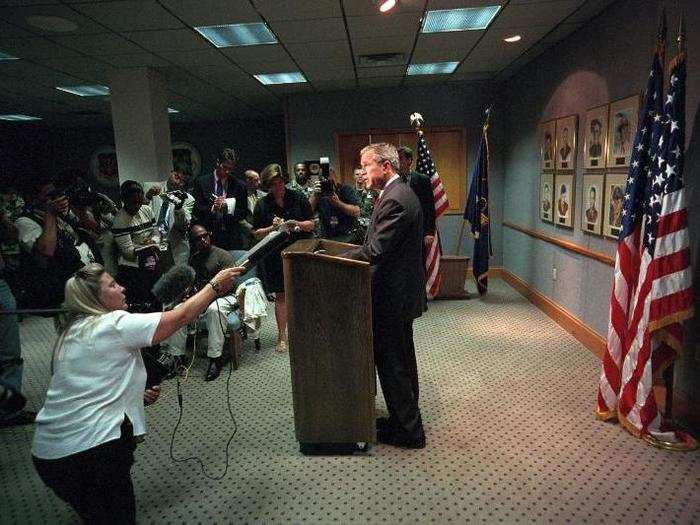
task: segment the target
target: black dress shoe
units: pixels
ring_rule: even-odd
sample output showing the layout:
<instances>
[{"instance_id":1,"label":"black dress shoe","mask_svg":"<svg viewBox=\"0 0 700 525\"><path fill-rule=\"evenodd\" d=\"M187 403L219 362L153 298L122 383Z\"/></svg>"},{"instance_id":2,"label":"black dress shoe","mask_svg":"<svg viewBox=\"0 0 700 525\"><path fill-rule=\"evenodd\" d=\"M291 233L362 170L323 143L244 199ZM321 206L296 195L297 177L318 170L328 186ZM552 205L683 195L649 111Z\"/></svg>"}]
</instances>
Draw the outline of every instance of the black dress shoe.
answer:
<instances>
[{"instance_id":1,"label":"black dress shoe","mask_svg":"<svg viewBox=\"0 0 700 525\"><path fill-rule=\"evenodd\" d=\"M384 444L410 449L420 449L424 448L426 444L425 435L423 434L418 438L414 438L408 437L398 432L392 431L385 432L377 430L377 441Z\"/></svg>"},{"instance_id":2,"label":"black dress shoe","mask_svg":"<svg viewBox=\"0 0 700 525\"><path fill-rule=\"evenodd\" d=\"M205 381L212 381L218 378L220 374L223 367L222 359L220 358L210 358L209 365L205 377Z\"/></svg>"}]
</instances>

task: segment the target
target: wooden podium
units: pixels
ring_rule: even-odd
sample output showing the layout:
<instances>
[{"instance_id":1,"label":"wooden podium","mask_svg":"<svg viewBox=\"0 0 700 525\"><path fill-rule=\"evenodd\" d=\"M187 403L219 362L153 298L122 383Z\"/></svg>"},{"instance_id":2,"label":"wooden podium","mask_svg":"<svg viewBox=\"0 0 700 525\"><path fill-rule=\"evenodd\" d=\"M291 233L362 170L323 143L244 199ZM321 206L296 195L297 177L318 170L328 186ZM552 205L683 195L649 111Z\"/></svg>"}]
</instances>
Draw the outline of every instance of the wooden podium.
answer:
<instances>
[{"instance_id":1,"label":"wooden podium","mask_svg":"<svg viewBox=\"0 0 700 525\"><path fill-rule=\"evenodd\" d=\"M349 454L360 451L366 451L375 434L375 402L376 388L372 346L371 299L369 263L334 256L355 246L348 244L316 239L298 241L282 251L287 309L289 350L291 369L296 437L304 454Z\"/></svg>"}]
</instances>

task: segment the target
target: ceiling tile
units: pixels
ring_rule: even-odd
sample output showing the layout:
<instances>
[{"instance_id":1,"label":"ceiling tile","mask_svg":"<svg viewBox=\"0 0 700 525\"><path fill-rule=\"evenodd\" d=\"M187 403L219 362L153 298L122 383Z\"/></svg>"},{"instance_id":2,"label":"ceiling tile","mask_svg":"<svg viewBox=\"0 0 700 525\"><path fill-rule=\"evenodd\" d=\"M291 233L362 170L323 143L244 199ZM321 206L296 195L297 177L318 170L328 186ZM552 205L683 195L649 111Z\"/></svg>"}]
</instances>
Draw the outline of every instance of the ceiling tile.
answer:
<instances>
[{"instance_id":1,"label":"ceiling tile","mask_svg":"<svg viewBox=\"0 0 700 525\"><path fill-rule=\"evenodd\" d=\"M126 31L183 28L182 23L156 2L152 0L126 0L122 1L78 4L74 8L105 25L115 31Z\"/></svg>"},{"instance_id":2,"label":"ceiling tile","mask_svg":"<svg viewBox=\"0 0 700 525\"><path fill-rule=\"evenodd\" d=\"M364 38L353 39L353 50L356 56L372 54L395 53L403 53L407 61L413 47L414 37L411 33L406 35L390 37Z\"/></svg>"},{"instance_id":3,"label":"ceiling tile","mask_svg":"<svg viewBox=\"0 0 700 525\"><path fill-rule=\"evenodd\" d=\"M374 77L372 78L362 78L358 79L360 89L361 88L366 88L389 87L396 87L400 86L402 81L402 77Z\"/></svg>"},{"instance_id":4,"label":"ceiling tile","mask_svg":"<svg viewBox=\"0 0 700 525\"><path fill-rule=\"evenodd\" d=\"M68 36L54 37L53 39L59 43L88 55L95 56L121 54L134 54L144 51L139 46L114 33L107 34Z\"/></svg>"},{"instance_id":5,"label":"ceiling tile","mask_svg":"<svg viewBox=\"0 0 700 525\"><path fill-rule=\"evenodd\" d=\"M53 69L24 61L12 61L2 66L3 77L9 78L28 79L40 85L50 86L78 84L81 82L81 78L73 75L54 70Z\"/></svg>"},{"instance_id":6,"label":"ceiling tile","mask_svg":"<svg viewBox=\"0 0 700 525\"><path fill-rule=\"evenodd\" d=\"M334 41L321 44L313 43L290 44L286 46L291 55L297 60L318 60L351 59L350 51L350 47L346 41Z\"/></svg>"},{"instance_id":7,"label":"ceiling tile","mask_svg":"<svg viewBox=\"0 0 700 525\"><path fill-rule=\"evenodd\" d=\"M253 0L254 5L263 16L269 21L288 20L302 20L310 18L337 18L342 17L342 13L339 0L316 0L310 1L288 0Z\"/></svg>"},{"instance_id":8,"label":"ceiling tile","mask_svg":"<svg viewBox=\"0 0 700 525\"><path fill-rule=\"evenodd\" d=\"M419 64L450 61L460 61L465 57L466 53L464 49L458 48L453 49L449 48L438 48L436 49L425 46L417 45L412 57L411 62L414 64Z\"/></svg>"},{"instance_id":9,"label":"ceiling tile","mask_svg":"<svg viewBox=\"0 0 700 525\"><path fill-rule=\"evenodd\" d=\"M311 42L323 42L331 40L344 40L347 38L344 24L342 18L324 18L320 19L313 19L286 21L270 21L269 25L280 41L285 44Z\"/></svg>"},{"instance_id":10,"label":"ceiling tile","mask_svg":"<svg viewBox=\"0 0 700 525\"><path fill-rule=\"evenodd\" d=\"M26 30L16 26L8 22L0 20L0 33L3 39L26 38L31 38L36 36Z\"/></svg>"},{"instance_id":11,"label":"ceiling tile","mask_svg":"<svg viewBox=\"0 0 700 525\"><path fill-rule=\"evenodd\" d=\"M116 68L151 67L168 66L169 62L150 53L138 53L136 54L108 55L100 58Z\"/></svg>"},{"instance_id":12,"label":"ceiling tile","mask_svg":"<svg viewBox=\"0 0 700 525\"><path fill-rule=\"evenodd\" d=\"M193 26L227 24L238 23L261 22L262 20L248 1L210 0L161 0L162 4L168 8L186 23Z\"/></svg>"},{"instance_id":13,"label":"ceiling tile","mask_svg":"<svg viewBox=\"0 0 700 525\"><path fill-rule=\"evenodd\" d=\"M395 8L387 13L380 13L376 4L370 0L344 0L343 3L346 16L370 16L388 18L405 13L422 13L425 4L425 0L400 0Z\"/></svg>"},{"instance_id":14,"label":"ceiling tile","mask_svg":"<svg viewBox=\"0 0 700 525\"><path fill-rule=\"evenodd\" d=\"M599 14L609 6L615 2L615 0L588 0L585 4L570 17L565 21L568 23L579 23L586 22Z\"/></svg>"},{"instance_id":15,"label":"ceiling tile","mask_svg":"<svg viewBox=\"0 0 700 525\"><path fill-rule=\"evenodd\" d=\"M87 79L100 79L101 83L105 78L105 71L111 65L102 61L91 57L70 57L68 58L45 58L36 60L37 63L74 76Z\"/></svg>"},{"instance_id":16,"label":"ceiling tile","mask_svg":"<svg viewBox=\"0 0 700 525\"><path fill-rule=\"evenodd\" d=\"M0 38L0 50L16 57L26 59L61 57L80 56L79 52L44 38L19 39L7 40Z\"/></svg>"},{"instance_id":17,"label":"ceiling tile","mask_svg":"<svg viewBox=\"0 0 700 525\"><path fill-rule=\"evenodd\" d=\"M565 24L561 24L557 26L541 40L544 41L542 42L551 44L559 41L564 39L577 30L581 27L580 23L570 23Z\"/></svg>"},{"instance_id":18,"label":"ceiling tile","mask_svg":"<svg viewBox=\"0 0 700 525\"><path fill-rule=\"evenodd\" d=\"M97 21L94 21L87 17L77 12L70 7L65 5L34 5L23 7L6 7L0 8L0 19L13 23L37 35L53 36L70 34L75 35L92 34L105 32L110 30ZM75 30L68 33L44 30L33 26L28 23L26 18L32 16L43 16L58 17L75 23L77 27Z\"/></svg>"},{"instance_id":19,"label":"ceiling tile","mask_svg":"<svg viewBox=\"0 0 700 525\"><path fill-rule=\"evenodd\" d=\"M314 85L318 82L354 82L355 76L352 68L322 68L315 70L307 70L306 73L309 80L311 80Z\"/></svg>"},{"instance_id":20,"label":"ceiling tile","mask_svg":"<svg viewBox=\"0 0 700 525\"><path fill-rule=\"evenodd\" d=\"M528 27L509 29L492 29L488 31L480 41L477 48L493 48L502 49L509 53L514 49L519 49L519 54L533 45L548 34L553 26L536 26L532 25ZM521 35L523 39L514 43L507 43L502 40L515 34Z\"/></svg>"},{"instance_id":21,"label":"ceiling tile","mask_svg":"<svg viewBox=\"0 0 700 525\"><path fill-rule=\"evenodd\" d=\"M157 52L164 51L177 51L207 49L212 49L211 44L207 41L198 33L190 29L174 29L170 30L141 31L121 33L124 37L151 51Z\"/></svg>"},{"instance_id":22,"label":"ceiling tile","mask_svg":"<svg viewBox=\"0 0 700 525\"><path fill-rule=\"evenodd\" d=\"M385 67L380 67L358 68L357 73L359 79L377 77L403 77L407 66L383 66Z\"/></svg>"},{"instance_id":23,"label":"ceiling tile","mask_svg":"<svg viewBox=\"0 0 700 525\"><path fill-rule=\"evenodd\" d=\"M267 45L246 46L222 48L221 52L238 64L253 65L260 63L280 61L289 61L289 55L280 44L265 44Z\"/></svg>"},{"instance_id":24,"label":"ceiling tile","mask_svg":"<svg viewBox=\"0 0 700 525\"><path fill-rule=\"evenodd\" d=\"M360 16L354 17L348 16L347 20L349 32L352 39L361 38L368 38L415 35L419 28L420 12L395 14L391 16Z\"/></svg>"},{"instance_id":25,"label":"ceiling tile","mask_svg":"<svg viewBox=\"0 0 700 525\"><path fill-rule=\"evenodd\" d=\"M453 52L458 57L460 53L464 57L479 40L485 31L468 31L466 32L434 33L430 34L420 34L416 46L416 50L420 49L423 54L429 53L431 50L447 52Z\"/></svg>"},{"instance_id":26,"label":"ceiling tile","mask_svg":"<svg viewBox=\"0 0 700 525\"><path fill-rule=\"evenodd\" d=\"M509 5L503 9L489 29L503 29L528 27L532 25L545 26L553 27L579 7L583 0L558 0L545 3L541 3L524 5Z\"/></svg>"},{"instance_id":27,"label":"ceiling tile","mask_svg":"<svg viewBox=\"0 0 700 525\"><path fill-rule=\"evenodd\" d=\"M189 51L177 52L162 52L161 56L177 64L187 66L214 66L229 67L232 65L225 56L217 50L212 49L208 50Z\"/></svg>"},{"instance_id":28,"label":"ceiling tile","mask_svg":"<svg viewBox=\"0 0 700 525\"><path fill-rule=\"evenodd\" d=\"M252 74L277 73L284 73L298 71L299 67L290 59L272 62L267 62L256 64L245 64L245 70Z\"/></svg>"}]
</instances>

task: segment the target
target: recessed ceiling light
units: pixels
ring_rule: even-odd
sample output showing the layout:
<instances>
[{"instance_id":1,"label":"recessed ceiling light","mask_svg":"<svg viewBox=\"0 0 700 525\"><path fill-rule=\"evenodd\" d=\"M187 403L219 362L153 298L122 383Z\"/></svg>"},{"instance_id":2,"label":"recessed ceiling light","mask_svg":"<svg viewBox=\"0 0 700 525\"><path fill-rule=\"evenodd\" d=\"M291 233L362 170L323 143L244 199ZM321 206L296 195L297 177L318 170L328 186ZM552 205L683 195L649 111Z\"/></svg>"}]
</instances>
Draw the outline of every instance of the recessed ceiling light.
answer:
<instances>
[{"instance_id":1,"label":"recessed ceiling light","mask_svg":"<svg viewBox=\"0 0 700 525\"><path fill-rule=\"evenodd\" d=\"M0 120L9 121L32 121L41 120L41 118L37 117L19 114L4 114L0 116Z\"/></svg>"},{"instance_id":2,"label":"recessed ceiling light","mask_svg":"<svg viewBox=\"0 0 700 525\"><path fill-rule=\"evenodd\" d=\"M226 47L271 44L277 43L277 40L265 23L245 23L243 24L237 24L206 26L194 27L200 34L218 48Z\"/></svg>"},{"instance_id":3,"label":"recessed ceiling light","mask_svg":"<svg viewBox=\"0 0 700 525\"><path fill-rule=\"evenodd\" d=\"M0 53L0 60L17 60L20 58L1 52Z\"/></svg>"},{"instance_id":4,"label":"recessed ceiling light","mask_svg":"<svg viewBox=\"0 0 700 525\"><path fill-rule=\"evenodd\" d=\"M447 32L455 31L476 30L482 30L487 28L497 14L501 7L500 5L491 6L428 11L426 15L422 30L423 33Z\"/></svg>"},{"instance_id":5,"label":"recessed ceiling light","mask_svg":"<svg viewBox=\"0 0 700 525\"><path fill-rule=\"evenodd\" d=\"M56 87L56 89L69 93L83 97L96 96L108 96L110 92L109 87L101 85L82 85L80 86L70 86Z\"/></svg>"},{"instance_id":6,"label":"recessed ceiling light","mask_svg":"<svg viewBox=\"0 0 700 525\"><path fill-rule=\"evenodd\" d=\"M169 114L174 114L179 113L179 110L178 110L174 108L168 107L167 110Z\"/></svg>"},{"instance_id":7,"label":"recessed ceiling light","mask_svg":"<svg viewBox=\"0 0 700 525\"><path fill-rule=\"evenodd\" d=\"M416 64L409 65L406 75L445 74L450 74L455 70L459 63L460 62L440 62L436 63Z\"/></svg>"},{"instance_id":8,"label":"recessed ceiling light","mask_svg":"<svg viewBox=\"0 0 700 525\"><path fill-rule=\"evenodd\" d=\"M300 72L287 72L285 73L261 74L254 75L255 78L264 85L286 84L297 83L303 83L308 82Z\"/></svg>"},{"instance_id":9,"label":"recessed ceiling light","mask_svg":"<svg viewBox=\"0 0 700 525\"><path fill-rule=\"evenodd\" d=\"M505 40L504 41L508 43L512 43L520 41L522 38L522 36L520 35L514 35L503 39Z\"/></svg>"},{"instance_id":10,"label":"recessed ceiling light","mask_svg":"<svg viewBox=\"0 0 700 525\"><path fill-rule=\"evenodd\" d=\"M379 3L379 11L383 13L387 12L395 7L397 2L396 0L379 0L378 5Z\"/></svg>"},{"instance_id":11,"label":"recessed ceiling light","mask_svg":"<svg viewBox=\"0 0 700 525\"><path fill-rule=\"evenodd\" d=\"M25 18L26 22L30 25L37 28L48 31L64 33L74 31L78 28L78 24L70 20L64 18L53 16L48 16L32 15Z\"/></svg>"}]
</instances>

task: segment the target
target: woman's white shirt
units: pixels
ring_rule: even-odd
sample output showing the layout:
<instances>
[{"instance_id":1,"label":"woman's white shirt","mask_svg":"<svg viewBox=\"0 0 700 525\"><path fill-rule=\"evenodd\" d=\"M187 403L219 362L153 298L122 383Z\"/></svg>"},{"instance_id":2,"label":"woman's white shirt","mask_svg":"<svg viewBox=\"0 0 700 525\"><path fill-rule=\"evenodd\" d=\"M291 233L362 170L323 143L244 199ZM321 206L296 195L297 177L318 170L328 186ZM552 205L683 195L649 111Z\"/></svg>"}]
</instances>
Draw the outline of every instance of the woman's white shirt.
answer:
<instances>
[{"instance_id":1,"label":"woman's white shirt","mask_svg":"<svg viewBox=\"0 0 700 525\"><path fill-rule=\"evenodd\" d=\"M68 329L54 362L54 372L49 385L44 406L37 415L32 454L40 459L57 459L89 449L120 437L120 427L126 415L132 423L135 436L146 432L143 398L146 380L146 373L140 348L150 346L163 313L133 314L119 310L96 316L89 316L75 321Z\"/></svg>"}]
</instances>

